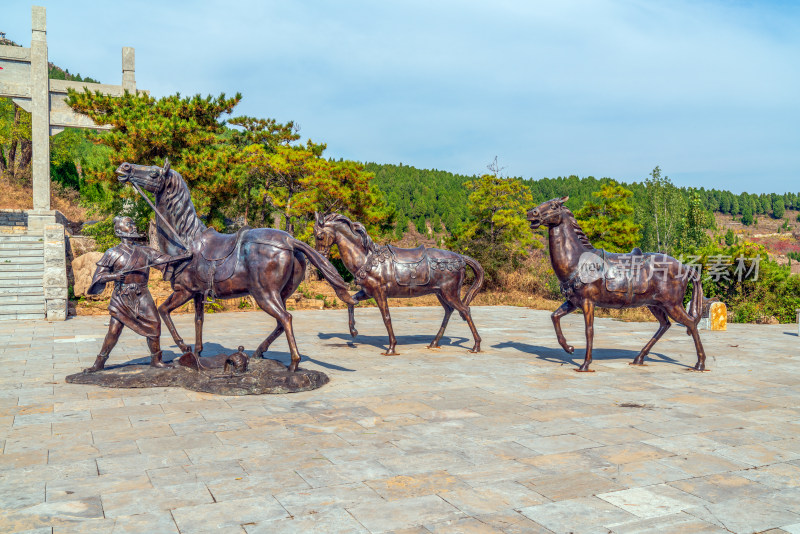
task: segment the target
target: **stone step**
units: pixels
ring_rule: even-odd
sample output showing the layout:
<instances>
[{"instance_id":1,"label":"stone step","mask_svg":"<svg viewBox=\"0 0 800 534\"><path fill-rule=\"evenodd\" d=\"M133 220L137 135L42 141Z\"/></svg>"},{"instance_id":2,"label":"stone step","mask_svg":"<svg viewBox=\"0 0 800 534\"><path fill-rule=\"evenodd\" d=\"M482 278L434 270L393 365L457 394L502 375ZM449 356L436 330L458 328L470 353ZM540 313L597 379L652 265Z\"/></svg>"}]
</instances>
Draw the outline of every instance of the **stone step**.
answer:
<instances>
[{"instance_id":1,"label":"stone step","mask_svg":"<svg viewBox=\"0 0 800 534\"><path fill-rule=\"evenodd\" d=\"M24 249L39 250L43 250L44 244L40 242L34 243L14 243L0 242L0 251L7 250L20 250Z\"/></svg>"},{"instance_id":2,"label":"stone step","mask_svg":"<svg viewBox=\"0 0 800 534\"><path fill-rule=\"evenodd\" d=\"M37 272L41 275L44 269L43 261L39 258L37 262L15 262L0 260L0 273L7 272Z\"/></svg>"},{"instance_id":3,"label":"stone step","mask_svg":"<svg viewBox=\"0 0 800 534\"><path fill-rule=\"evenodd\" d=\"M11 295L41 295L43 299L44 294L43 290L42 283L34 279L26 279L27 284L8 285L4 284L2 280L0 280L0 297Z\"/></svg>"},{"instance_id":4,"label":"stone step","mask_svg":"<svg viewBox=\"0 0 800 534\"><path fill-rule=\"evenodd\" d=\"M29 314L42 314L44 317L45 311L45 305L43 301L39 303L25 303L7 304L0 306L0 316L6 315Z\"/></svg>"},{"instance_id":5,"label":"stone step","mask_svg":"<svg viewBox=\"0 0 800 534\"><path fill-rule=\"evenodd\" d=\"M43 258L43 247L37 248L26 248L4 249L0 248L0 261L10 258L27 257L34 257Z\"/></svg>"},{"instance_id":6,"label":"stone step","mask_svg":"<svg viewBox=\"0 0 800 534\"><path fill-rule=\"evenodd\" d=\"M22 294L10 295L6 295L0 294L0 309L9 306L33 304L37 304L44 306L45 302L43 292L38 295L26 295Z\"/></svg>"},{"instance_id":7,"label":"stone step","mask_svg":"<svg viewBox=\"0 0 800 534\"><path fill-rule=\"evenodd\" d=\"M43 269L38 271L33 270L29 270L23 271L4 271L0 270L0 286L5 286L14 281L24 281L27 285L27 280L33 280L40 284L43 284Z\"/></svg>"},{"instance_id":8,"label":"stone step","mask_svg":"<svg viewBox=\"0 0 800 534\"><path fill-rule=\"evenodd\" d=\"M44 238L39 236L15 235L4 235L0 234L0 244L44 244Z\"/></svg>"},{"instance_id":9,"label":"stone step","mask_svg":"<svg viewBox=\"0 0 800 534\"><path fill-rule=\"evenodd\" d=\"M41 262L43 255L33 256L26 256L4 257L0 257L0 265L5 264L11 263L18 264L32 264Z\"/></svg>"},{"instance_id":10,"label":"stone step","mask_svg":"<svg viewBox=\"0 0 800 534\"><path fill-rule=\"evenodd\" d=\"M6 314L0 313L0 322L5 321L11 321L34 320L42 320L46 318L46 314L44 312L38 313L29 313L10 313Z\"/></svg>"}]
</instances>

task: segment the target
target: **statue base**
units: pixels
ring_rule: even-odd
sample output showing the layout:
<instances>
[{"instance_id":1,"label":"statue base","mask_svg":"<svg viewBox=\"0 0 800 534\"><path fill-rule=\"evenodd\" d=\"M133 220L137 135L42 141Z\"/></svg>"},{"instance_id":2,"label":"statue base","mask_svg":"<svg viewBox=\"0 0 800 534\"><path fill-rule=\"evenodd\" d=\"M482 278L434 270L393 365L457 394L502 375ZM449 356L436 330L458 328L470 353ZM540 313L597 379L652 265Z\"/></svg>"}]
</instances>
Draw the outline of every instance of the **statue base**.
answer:
<instances>
[{"instance_id":1,"label":"statue base","mask_svg":"<svg viewBox=\"0 0 800 534\"><path fill-rule=\"evenodd\" d=\"M275 360L255 358L251 359L247 371L241 374L223 371L218 365L217 358L200 358L201 364L208 360L200 372L184 366L164 368L155 368L148 365L129 365L109 366L102 370L92 373L77 373L66 377L66 383L94 385L105 387L118 388L182 387L189 390L222 395L251 395L292 393L316 389L329 382L329 377L322 372L302 369L292 373L280 362Z\"/></svg>"}]
</instances>

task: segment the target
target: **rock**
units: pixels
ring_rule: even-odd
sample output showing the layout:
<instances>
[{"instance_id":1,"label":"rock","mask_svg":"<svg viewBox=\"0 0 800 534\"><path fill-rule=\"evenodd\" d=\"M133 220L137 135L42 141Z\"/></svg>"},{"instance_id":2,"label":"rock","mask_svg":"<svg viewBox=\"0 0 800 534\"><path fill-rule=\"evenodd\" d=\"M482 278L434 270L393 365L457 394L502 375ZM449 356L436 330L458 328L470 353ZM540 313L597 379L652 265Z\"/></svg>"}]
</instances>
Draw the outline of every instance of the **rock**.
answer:
<instances>
[{"instance_id":1,"label":"rock","mask_svg":"<svg viewBox=\"0 0 800 534\"><path fill-rule=\"evenodd\" d=\"M72 263L72 268L74 279L73 289L75 296L86 296L86 292L89 288L93 276L96 269L96 264L103 256L103 252L90 252L75 258ZM113 289L113 284L108 284L103 294L98 296L102 298L109 298Z\"/></svg>"},{"instance_id":2,"label":"rock","mask_svg":"<svg viewBox=\"0 0 800 534\"><path fill-rule=\"evenodd\" d=\"M97 245L95 239L91 237L79 235L68 235L67 238L74 258L76 258L87 253L92 252L97 250Z\"/></svg>"}]
</instances>

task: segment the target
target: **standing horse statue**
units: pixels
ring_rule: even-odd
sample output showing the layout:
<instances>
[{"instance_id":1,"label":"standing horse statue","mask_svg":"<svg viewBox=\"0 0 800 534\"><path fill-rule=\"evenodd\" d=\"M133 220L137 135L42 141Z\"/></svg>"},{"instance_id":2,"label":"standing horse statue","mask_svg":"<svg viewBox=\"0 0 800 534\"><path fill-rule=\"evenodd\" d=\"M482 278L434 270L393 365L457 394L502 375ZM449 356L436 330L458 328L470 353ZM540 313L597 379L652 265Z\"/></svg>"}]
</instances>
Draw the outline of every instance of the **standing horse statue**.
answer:
<instances>
[{"instance_id":1,"label":"standing horse statue","mask_svg":"<svg viewBox=\"0 0 800 534\"><path fill-rule=\"evenodd\" d=\"M196 214L187 185L179 173L171 169L168 160L163 167L122 163L116 171L119 180L132 183L137 190L145 189L154 194L159 248L170 256L187 251L192 252L192 258L164 274L170 281L174 292L157 308L179 349L190 355L191 349L178 334L170 313L193 297L195 313L195 340L194 363L198 362L203 348L202 335L205 298L234 298L252 295L259 307L277 320L277 327L256 349L254 356L261 356L281 333L285 332L291 355L290 371L296 371L301 358L297 348L292 326L292 316L286 310L285 301L297 288L305 275L306 257L318 269L335 290L338 297L348 304L355 304L347 291L347 285L330 262L311 247L283 231L269 228L242 228L235 234L221 234L212 228L207 228Z\"/></svg>"},{"instance_id":2,"label":"standing horse statue","mask_svg":"<svg viewBox=\"0 0 800 534\"><path fill-rule=\"evenodd\" d=\"M575 349L567 343L560 326L560 318L580 308L583 312L585 321L586 351L584 362L577 371L588 372L592 359L594 308L598 306L608 308L627 308L647 306L660 323L657 332L630 364L643 366L645 357L654 345L671 326L669 318L684 325L694 341L698 359L693 369L699 371L705 370L705 354L698 332L697 325L701 317L703 294L699 273L666 254L651 253L643 254L637 247L629 254L613 254L593 247L579 226L572 212L564 206L569 196L545 202L527 212L527 218L533 230L542 225L548 226L550 259L566 300L551 316L559 344L567 353L572 354ZM682 307L689 280L693 286L689 313Z\"/></svg>"},{"instance_id":3,"label":"standing horse statue","mask_svg":"<svg viewBox=\"0 0 800 534\"><path fill-rule=\"evenodd\" d=\"M378 246L369 236L364 226L336 213L323 217L319 214L315 214L314 232L318 251L327 256L332 245L336 244L345 267L351 272L362 289L352 297L355 302L373 298L381 312L389 337L389 349L382 355L396 355L396 339L392 327L387 298L404 298L435 294L444 308L445 314L440 329L428 348L437 350L454 308L468 324L474 339L474 345L470 352L480 352L481 339L472 320L469 304L481 288L484 278L484 270L477 261L467 256L440 249L419 247L414 249L397 248L390 245ZM475 280L462 302L460 295L467 264L475 274ZM356 336L353 304L348 303L350 335Z\"/></svg>"}]
</instances>

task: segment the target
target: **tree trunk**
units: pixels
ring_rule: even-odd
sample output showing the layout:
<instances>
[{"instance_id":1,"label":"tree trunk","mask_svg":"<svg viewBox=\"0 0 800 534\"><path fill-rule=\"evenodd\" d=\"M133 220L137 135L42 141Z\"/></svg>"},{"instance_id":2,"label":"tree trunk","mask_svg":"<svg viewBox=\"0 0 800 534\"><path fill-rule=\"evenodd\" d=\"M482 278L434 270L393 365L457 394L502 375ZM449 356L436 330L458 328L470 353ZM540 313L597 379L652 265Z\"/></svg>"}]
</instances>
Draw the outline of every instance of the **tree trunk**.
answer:
<instances>
[{"instance_id":1,"label":"tree trunk","mask_svg":"<svg viewBox=\"0 0 800 534\"><path fill-rule=\"evenodd\" d=\"M20 142L22 151L19 164L17 170L17 175L23 177L28 177L31 173L32 147L32 142L27 140L23 140Z\"/></svg>"}]
</instances>

